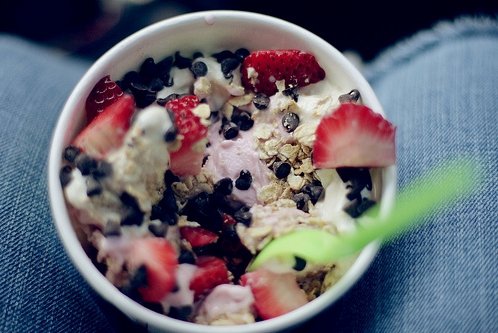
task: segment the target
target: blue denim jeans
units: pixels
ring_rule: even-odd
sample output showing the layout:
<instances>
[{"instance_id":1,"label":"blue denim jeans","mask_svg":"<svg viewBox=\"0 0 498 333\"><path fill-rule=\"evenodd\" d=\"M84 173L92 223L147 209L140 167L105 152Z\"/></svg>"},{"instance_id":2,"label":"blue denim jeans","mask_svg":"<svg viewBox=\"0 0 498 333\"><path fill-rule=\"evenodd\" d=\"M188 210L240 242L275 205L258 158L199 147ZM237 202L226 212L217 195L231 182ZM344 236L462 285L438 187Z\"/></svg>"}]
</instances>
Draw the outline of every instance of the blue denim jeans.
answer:
<instances>
[{"instance_id":1,"label":"blue denim jeans","mask_svg":"<svg viewBox=\"0 0 498 333\"><path fill-rule=\"evenodd\" d=\"M335 304L299 328L296 332L498 332L498 211L497 207L498 159L498 21L469 19L441 25L429 31L423 32L387 51L364 70L379 97L389 118L398 126L397 143L400 188L426 170L450 157L462 155L472 156L483 164L485 174L475 195L449 210L430 217L428 224L382 248L371 267L354 288ZM0 332L129 332L131 327L120 313L102 300L89 288L65 255L51 220L45 180L47 156L51 133L65 99L88 65L8 36L0 36Z\"/></svg>"}]
</instances>

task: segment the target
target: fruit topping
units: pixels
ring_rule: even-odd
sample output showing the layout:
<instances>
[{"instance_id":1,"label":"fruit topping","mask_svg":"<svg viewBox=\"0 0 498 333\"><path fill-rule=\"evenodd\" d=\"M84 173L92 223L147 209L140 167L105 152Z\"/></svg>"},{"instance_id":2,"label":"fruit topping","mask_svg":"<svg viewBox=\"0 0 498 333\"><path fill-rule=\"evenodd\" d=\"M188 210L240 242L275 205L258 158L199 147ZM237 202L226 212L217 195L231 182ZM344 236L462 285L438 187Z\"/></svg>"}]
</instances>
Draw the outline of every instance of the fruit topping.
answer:
<instances>
[{"instance_id":1,"label":"fruit topping","mask_svg":"<svg viewBox=\"0 0 498 333\"><path fill-rule=\"evenodd\" d=\"M125 94L117 99L115 102L108 106L92 120L74 140L73 145L77 147L89 155L98 158L104 157L112 150L119 148L122 144L127 130L129 130L131 118L135 110L135 106L133 97Z\"/></svg>"},{"instance_id":2,"label":"fruit topping","mask_svg":"<svg viewBox=\"0 0 498 333\"><path fill-rule=\"evenodd\" d=\"M241 278L241 284L251 288L255 301L254 306L259 316L263 319L270 319L287 313L307 303L307 298L304 292L299 287L293 274L277 274L264 269L258 270L244 274Z\"/></svg>"},{"instance_id":3,"label":"fruit topping","mask_svg":"<svg viewBox=\"0 0 498 333\"><path fill-rule=\"evenodd\" d=\"M337 110L322 118L316 131L316 138L313 149L313 163L316 168L360 167L385 167L395 163L395 136L396 128L379 114L374 112L366 106L349 103L344 103L339 106Z\"/></svg>"},{"instance_id":4,"label":"fruit topping","mask_svg":"<svg viewBox=\"0 0 498 333\"><path fill-rule=\"evenodd\" d=\"M113 103L120 97L123 95L123 92L119 86L115 82L111 80L109 74L97 82L87 98L85 106L87 114L87 122L89 122L105 109L105 108Z\"/></svg>"},{"instance_id":5,"label":"fruit topping","mask_svg":"<svg viewBox=\"0 0 498 333\"><path fill-rule=\"evenodd\" d=\"M145 267L146 282L144 286L139 287L138 290L143 300L147 302L160 302L167 294L173 290L176 284L175 278L175 274L177 267L177 255L174 249L166 239L155 238L144 238L133 241L133 248L128 257L128 266L132 272Z\"/></svg>"},{"instance_id":6,"label":"fruit topping","mask_svg":"<svg viewBox=\"0 0 498 333\"><path fill-rule=\"evenodd\" d=\"M241 67L242 79L242 83L246 88L258 93L260 92L270 96L277 92L276 81L285 80L285 87L303 87L322 80L325 78L325 72L320 66L313 55L299 50L265 50L253 52L244 59Z\"/></svg>"}]
</instances>

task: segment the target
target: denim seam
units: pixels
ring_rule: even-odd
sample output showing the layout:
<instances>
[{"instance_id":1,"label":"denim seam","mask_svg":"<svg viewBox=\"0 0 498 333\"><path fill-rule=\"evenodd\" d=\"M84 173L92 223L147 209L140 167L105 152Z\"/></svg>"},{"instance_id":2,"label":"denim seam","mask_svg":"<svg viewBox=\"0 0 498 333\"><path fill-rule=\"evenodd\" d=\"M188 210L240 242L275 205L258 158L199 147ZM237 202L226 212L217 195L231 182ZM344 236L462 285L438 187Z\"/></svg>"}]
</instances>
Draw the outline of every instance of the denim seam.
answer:
<instances>
[{"instance_id":1,"label":"denim seam","mask_svg":"<svg viewBox=\"0 0 498 333\"><path fill-rule=\"evenodd\" d=\"M438 23L431 29L425 30L403 40L385 50L372 62L366 65L364 71L364 75L370 83L374 82L382 78L385 74L390 73L398 67L402 65L414 57L414 55L425 52L437 46L442 42L446 42L455 40L459 38L466 38L478 35L498 38L498 16L494 17L474 17L464 16L451 21L443 21Z\"/></svg>"}]
</instances>

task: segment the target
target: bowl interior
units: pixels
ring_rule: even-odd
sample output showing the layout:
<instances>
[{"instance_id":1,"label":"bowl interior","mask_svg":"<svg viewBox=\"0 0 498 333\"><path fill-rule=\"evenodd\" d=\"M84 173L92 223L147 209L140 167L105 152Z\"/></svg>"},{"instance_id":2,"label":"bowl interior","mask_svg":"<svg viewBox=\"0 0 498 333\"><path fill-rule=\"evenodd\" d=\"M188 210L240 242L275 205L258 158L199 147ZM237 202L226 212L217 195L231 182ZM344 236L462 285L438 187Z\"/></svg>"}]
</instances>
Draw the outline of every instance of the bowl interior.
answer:
<instances>
[{"instance_id":1,"label":"bowl interior","mask_svg":"<svg viewBox=\"0 0 498 333\"><path fill-rule=\"evenodd\" d=\"M211 11L184 15L155 24L129 37L114 47L98 60L87 72L77 85L70 96L62 112L53 136L49 164L49 186L52 209L56 226L67 252L75 265L94 289L129 316L160 330L182 332L233 332L233 328L208 327L174 320L153 312L135 303L123 295L96 269L78 241L71 224L58 177L63 149L72 139L83 125L85 100L88 94L98 80L109 73L112 79L120 79L128 70L137 69L146 56L158 60L177 51L188 56L197 50L207 54L216 51L244 47L250 50L263 49L299 49L312 52L326 72L326 78L345 91L357 88L362 94L362 102L381 114L382 109L370 86L356 69L334 48L320 38L301 28L281 20L257 14L229 11ZM238 332L273 332L289 327L310 317L336 300L357 280L366 269L377 252L378 244L372 244L364 249L349 271L338 283L317 299L289 314L270 320L237 327ZM391 167L382 172L382 210L387 213L394 198L395 168Z\"/></svg>"}]
</instances>

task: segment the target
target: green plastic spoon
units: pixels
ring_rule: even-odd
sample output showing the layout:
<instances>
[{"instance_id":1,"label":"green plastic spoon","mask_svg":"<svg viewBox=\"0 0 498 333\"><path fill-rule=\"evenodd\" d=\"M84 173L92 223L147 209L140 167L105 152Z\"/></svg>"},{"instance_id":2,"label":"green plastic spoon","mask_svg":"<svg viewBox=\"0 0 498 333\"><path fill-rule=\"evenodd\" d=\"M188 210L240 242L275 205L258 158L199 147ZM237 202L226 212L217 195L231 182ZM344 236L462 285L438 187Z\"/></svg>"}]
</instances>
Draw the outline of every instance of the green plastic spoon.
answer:
<instances>
[{"instance_id":1,"label":"green plastic spoon","mask_svg":"<svg viewBox=\"0 0 498 333\"><path fill-rule=\"evenodd\" d=\"M294 262L294 256L300 257L309 263L320 264L327 264L356 253L375 240L386 242L415 226L424 217L440 209L456 203L458 199L471 192L480 179L479 165L472 160L460 159L448 163L437 168L413 182L400 192L392 211L385 217L379 217L379 206L374 206L366 213L366 217L358 218L358 228L351 233L338 236L321 230L311 229L298 230L271 241L256 257L248 269L254 270L270 259L277 259L283 262Z\"/></svg>"}]
</instances>

